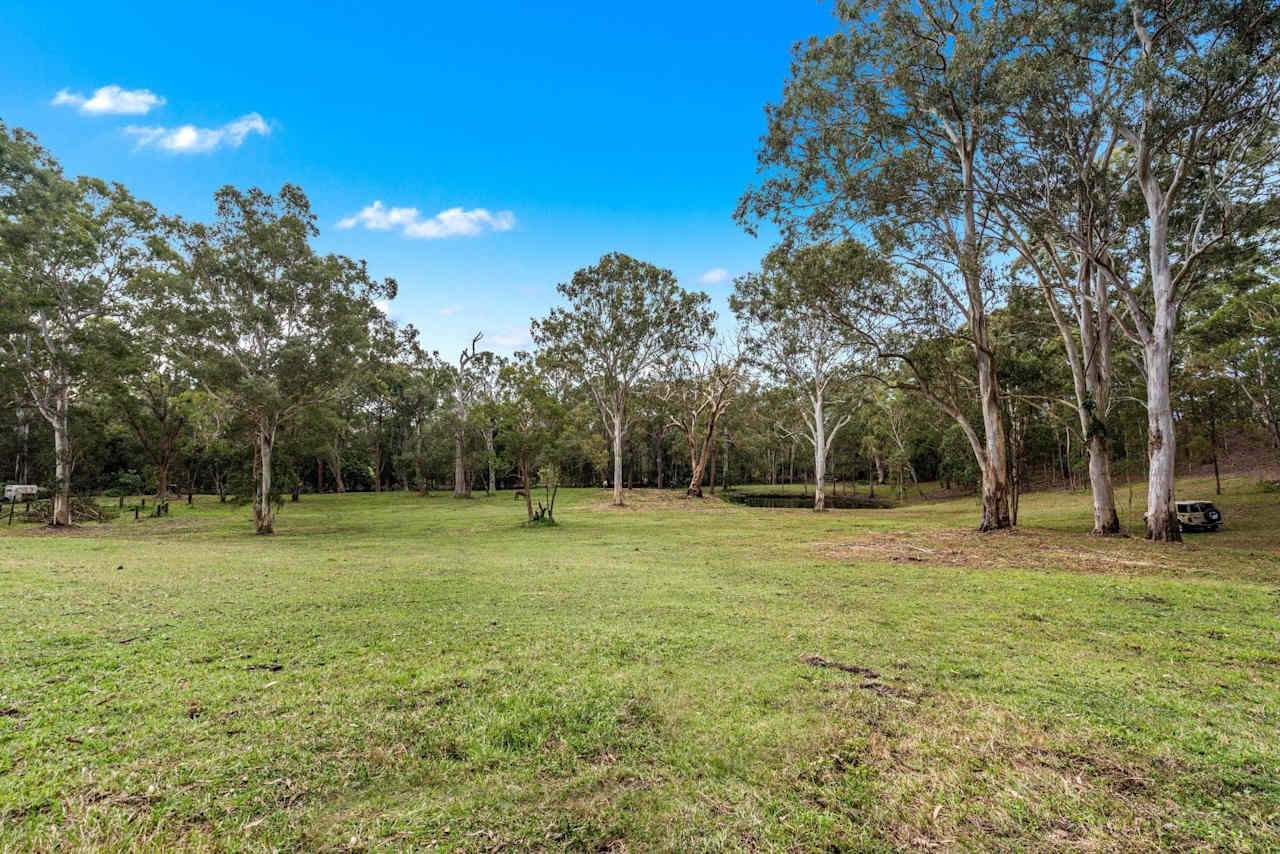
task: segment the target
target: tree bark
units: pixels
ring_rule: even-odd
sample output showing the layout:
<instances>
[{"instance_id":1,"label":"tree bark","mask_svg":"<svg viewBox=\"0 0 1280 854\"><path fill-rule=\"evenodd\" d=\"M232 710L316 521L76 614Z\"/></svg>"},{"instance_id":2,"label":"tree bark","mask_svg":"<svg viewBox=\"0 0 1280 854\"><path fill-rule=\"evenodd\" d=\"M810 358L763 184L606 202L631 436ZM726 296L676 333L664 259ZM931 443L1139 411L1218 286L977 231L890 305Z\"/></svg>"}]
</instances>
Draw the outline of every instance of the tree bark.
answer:
<instances>
[{"instance_id":1,"label":"tree bark","mask_svg":"<svg viewBox=\"0 0 1280 854\"><path fill-rule=\"evenodd\" d=\"M56 393L52 423L55 446L55 474L56 486L53 501L52 525L57 526L69 526L71 522L70 498L71 494L72 453L70 444L68 418L69 391L65 388Z\"/></svg>"},{"instance_id":2,"label":"tree bark","mask_svg":"<svg viewBox=\"0 0 1280 854\"><path fill-rule=\"evenodd\" d=\"M532 489L531 464L529 460L528 451L521 452L519 467L523 489L527 515L527 520L531 522L534 520L534 514L531 495Z\"/></svg>"},{"instance_id":3,"label":"tree bark","mask_svg":"<svg viewBox=\"0 0 1280 854\"><path fill-rule=\"evenodd\" d=\"M454 498L464 498L469 496L470 490L464 459L465 436L463 427L459 426L455 431L454 437L455 457Z\"/></svg>"},{"instance_id":4,"label":"tree bark","mask_svg":"<svg viewBox=\"0 0 1280 854\"><path fill-rule=\"evenodd\" d=\"M1094 512L1094 523L1093 534L1098 535L1112 535L1121 533L1121 527L1115 504L1115 499L1110 467L1110 444L1103 434L1096 432L1088 440L1089 473Z\"/></svg>"},{"instance_id":5,"label":"tree bark","mask_svg":"<svg viewBox=\"0 0 1280 854\"><path fill-rule=\"evenodd\" d=\"M496 480L494 464L494 433L492 429L488 429L485 434L486 450L488 471L487 486L486 494L491 495L496 492Z\"/></svg>"},{"instance_id":6,"label":"tree bark","mask_svg":"<svg viewBox=\"0 0 1280 854\"><path fill-rule=\"evenodd\" d=\"M622 480L623 474L622 452L623 438L623 416L620 408L614 411L613 420L613 505L618 506L623 506Z\"/></svg>"},{"instance_id":7,"label":"tree bark","mask_svg":"<svg viewBox=\"0 0 1280 854\"><path fill-rule=\"evenodd\" d=\"M813 430L812 434L814 453L814 478L815 482L814 499L814 512L825 512L825 467L827 454L823 396L820 390L812 398L813 408Z\"/></svg>"},{"instance_id":8,"label":"tree bark","mask_svg":"<svg viewBox=\"0 0 1280 854\"><path fill-rule=\"evenodd\" d=\"M1175 508L1176 437L1171 402L1169 369L1172 343L1172 324L1158 312L1152 338L1144 348L1144 359L1147 373L1148 451L1149 464L1146 531L1146 538L1155 541L1179 542L1182 538Z\"/></svg>"},{"instance_id":9,"label":"tree bark","mask_svg":"<svg viewBox=\"0 0 1280 854\"><path fill-rule=\"evenodd\" d=\"M988 349L989 343L985 316L981 316L975 330L975 349L984 432L984 459L979 461L982 478L982 517L979 530L986 531L1011 528L1012 524L1010 513L1007 477L1008 469L1007 447L994 362Z\"/></svg>"},{"instance_id":10,"label":"tree bark","mask_svg":"<svg viewBox=\"0 0 1280 854\"><path fill-rule=\"evenodd\" d=\"M274 437L274 430L264 424L259 426L258 431L259 483L254 508L256 533L260 535L273 535L274 508L271 498L272 476L271 461Z\"/></svg>"}]
</instances>

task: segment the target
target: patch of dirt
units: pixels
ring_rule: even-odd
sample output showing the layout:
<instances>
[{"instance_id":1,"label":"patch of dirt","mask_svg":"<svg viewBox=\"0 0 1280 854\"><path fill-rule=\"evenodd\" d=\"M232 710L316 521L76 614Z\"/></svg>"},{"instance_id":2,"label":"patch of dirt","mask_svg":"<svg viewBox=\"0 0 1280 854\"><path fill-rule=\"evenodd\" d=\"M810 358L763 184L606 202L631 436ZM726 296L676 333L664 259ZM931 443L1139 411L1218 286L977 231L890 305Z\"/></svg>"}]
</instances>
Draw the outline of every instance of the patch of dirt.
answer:
<instances>
[{"instance_id":1,"label":"patch of dirt","mask_svg":"<svg viewBox=\"0 0 1280 854\"><path fill-rule=\"evenodd\" d=\"M1184 571L1205 571L1206 567L1196 558L1194 545L1153 552L1145 541L1120 538L1097 538L1086 535L1019 528L1008 531L981 533L967 529L949 529L933 531L902 531L879 533L850 540L819 542L814 547L821 556L843 562L874 561L983 569L1039 569L1088 573L1145 575Z\"/></svg>"},{"instance_id":2,"label":"patch of dirt","mask_svg":"<svg viewBox=\"0 0 1280 854\"><path fill-rule=\"evenodd\" d=\"M879 679L879 673L873 669L859 665L830 660L815 654L801 655L801 661L814 667L834 669L863 676L872 679Z\"/></svg>"},{"instance_id":3,"label":"patch of dirt","mask_svg":"<svg viewBox=\"0 0 1280 854\"><path fill-rule=\"evenodd\" d=\"M831 660L815 654L807 654L800 657L802 662L813 667L836 670L863 677L857 684L858 688L880 696L910 703L918 702L927 693L921 692L913 692L893 684L881 681L881 676L876 670L864 666Z\"/></svg>"}]
</instances>

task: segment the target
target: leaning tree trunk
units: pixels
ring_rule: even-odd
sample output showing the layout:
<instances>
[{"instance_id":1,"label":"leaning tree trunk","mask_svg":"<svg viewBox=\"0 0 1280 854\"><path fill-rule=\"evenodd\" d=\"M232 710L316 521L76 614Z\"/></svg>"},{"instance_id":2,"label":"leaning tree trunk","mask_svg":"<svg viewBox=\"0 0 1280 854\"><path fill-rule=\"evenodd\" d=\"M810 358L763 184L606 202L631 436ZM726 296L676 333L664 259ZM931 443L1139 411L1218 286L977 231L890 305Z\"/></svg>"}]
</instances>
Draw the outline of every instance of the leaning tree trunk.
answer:
<instances>
[{"instance_id":1,"label":"leaning tree trunk","mask_svg":"<svg viewBox=\"0 0 1280 854\"><path fill-rule=\"evenodd\" d=\"M623 424L623 414L619 411L613 415L613 502L614 506L623 506L622 484L623 470L622 454Z\"/></svg>"},{"instance_id":2,"label":"leaning tree trunk","mask_svg":"<svg viewBox=\"0 0 1280 854\"><path fill-rule=\"evenodd\" d=\"M55 451L55 471L56 485L53 502L52 526L69 526L71 522L71 477L73 461L70 443L68 419L69 391L65 387L56 394L51 421L54 435Z\"/></svg>"},{"instance_id":3,"label":"leaning tree trunk","mask_svg":"<svg viewBox=\"0 0 1280 854\"><path fill-rule=\"evenodd\" d=\"M532 489L531 465L527 453L522 456L519 465L528 522L534 521L534 513L531 495Z\"/></svg>"},{"instance_id":4,"label":"leaning tree trunk","mask_svg":"<svg viewBox=\"0 0 1280 854\"><path fill-rule=\"evenodd\" d=\"M273 535L274 509L271 499L272 477L271 459L273 447L273 431L264 426L260 426L257 437L260 468L258 489L255 496L254 513L256 533L260 535Z\"/></svg>"},{"instance_id":5,"label":"leaning tree trunk","mask_svg":"<svg viewBox=\"0 0 1280 854\"><path fill-rule=\"evenodd\" d=\"M706 445L704 443L700 453L696 445L694 436L691 432L686 435L689 452L691 468L690 483L686 491L687 497L703 498L702 484L705 477L708 457Z\"/></svg>"}]
</instances>

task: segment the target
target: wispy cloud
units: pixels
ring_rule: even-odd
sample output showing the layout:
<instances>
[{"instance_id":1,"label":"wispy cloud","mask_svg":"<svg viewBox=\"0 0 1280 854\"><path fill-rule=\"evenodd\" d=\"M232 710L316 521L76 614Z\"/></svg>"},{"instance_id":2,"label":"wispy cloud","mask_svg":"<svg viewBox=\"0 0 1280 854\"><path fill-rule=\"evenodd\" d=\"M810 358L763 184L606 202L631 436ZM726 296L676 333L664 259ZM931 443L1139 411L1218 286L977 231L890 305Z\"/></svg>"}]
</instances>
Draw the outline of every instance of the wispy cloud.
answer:
<instances>
[{"instance_id":1,"label":"wispy cloud","mask_svg":"<svg viewBox=\"0 0 1280 854\"><path fill-rule=\"evenodd\" d=\"M515 227L516 217L511 210L492 212L485 208L465 209L457 207L447 209L424 219L418 209L410 207L387 207L379 200L354 214L342 219L336 224L339 229L349 229L357 226L380 231L397 229L406 237L421 239L438 239L459 236L474 236L489 232L506 232Z\"/></svg>"},{"instance_id":2,"label":"wispy cloud","mask_svg":"<svg viewBox=\"0 0 1280 854\"><path fill-rule=\"evenodd\" d=\"M458 313L462 310L463 306L459 304L453 304L441 308L437 310L437 314L443 317L447 317L452 316Z\"/></svg>"},{"instance_id":3,"label":"wispy cloud","mask_svg":"<svg viewBox=\"0 0 1280 854\"><path fill-rule=\"evenodd\" d=\"M493 343L499 347L513 350L531 344L532 338L528 328L513 327L501 331L493 335L491 339Z\"/></svg>"},{"instance_id":4,"label":"wispy cloud","mask_svg":"<svg viewBox=\"0 0 1280 854\"><path fill-rule=\"evenodd\" d=\"M99 88L89 97L63 89L58 92L50 103L55 106L73 106L82 113L92 115L146 115L151 109L165 105L166 99L146 89L127 90L117 85L107 85Z\"/></svg>"},{"instance_id":5,"label":"wispy cloud","mask_svg":"<svg viewBox=\"0 0 1280 854\"><path fill-rule=\"evenodd\" d=\"M725 282L729 277L729 272L723 268L718 267L707 270L698 277L698 281L703 284L719 284Z\"/></svg>"},{"instance_id":6,"label":"wispy cloud","mask_svg":"<svg viewBox=\"0 0 1280 854\"><path fill-rule=\"evenodd\" d=\"M238 148L251 134L270 135L271 128L260 114L251 112L218 128L203 128L188 124L176 127L158 127L130 126L125 129L125 133L136 138L138 147L154 147L168 152L184 154L209 152L221 147Z\"/></svg>"}]
</instances>

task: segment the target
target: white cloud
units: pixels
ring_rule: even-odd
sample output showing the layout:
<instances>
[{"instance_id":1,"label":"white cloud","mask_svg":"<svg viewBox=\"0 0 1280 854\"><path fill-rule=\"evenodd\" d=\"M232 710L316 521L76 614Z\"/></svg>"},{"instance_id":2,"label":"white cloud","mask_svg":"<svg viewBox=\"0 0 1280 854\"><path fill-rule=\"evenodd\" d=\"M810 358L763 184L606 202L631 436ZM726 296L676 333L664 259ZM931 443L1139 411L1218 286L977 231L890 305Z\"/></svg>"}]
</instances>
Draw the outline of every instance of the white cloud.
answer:
<instances>
[{"instance_id":1,"label":"white cloud","mask_svg":"<svg viewBox=\"0 0 1280 854\"><path fill-rule=\"evenodd\" d=\"M374 307L384 315L390 315L390 302L387 300L374 300Z\"/></svg>"},{"instance_id":2,"label":"white cloud","mask_svg":"<svg viewBox=\"0 0 1280 854\"><path fill-rule=\"evenodd\" d=\"M342 219L337 224L338 229L349 229L358 225L363 225L366 229L377 230L387 230L398 227L408 226L418 221L419 214L416 208L404 208L396 207L387 209L381 201L376 201L371 205L366 207L356 214Z\"/></svg>"},{"instance_id":3,"label":"white cloud","mask_svg":"<svg viewBox=\"0 0 1280 854\"><path fill-rule=\"evenodd\" d=\"M166 104L166 99L146 89L127 90L117 85L108 85L98 89L89 97L63 89L58 92L50 103L55 106L73 106L82 113L92 115L145 115L153 108Z\"/></svg>"},{"instance_id":4,"label":"white cloud","mask_svg":"<svg viewBox=\"0 0 1280 854\"><path fill-rule=\"evenodd\" d=\"M462 310L463 306L457 304L453 304L440 308L437 312L440 316L447 317L452 316L458 313Z\"/></svg>"},{"instance_id":5,"label":"white cloud","mask_svg":"<svg viewBox=\"0 0 1280 854\"><path fill-rule=\"evenodd\" d=\"M400 230L404 236L419 239L438 239L457 236L475 236L487 232L504 232L513 229L517 220L511 210L492 212L484 208L466 209L455 207L442 211L429 218L423 218L416 207L387 207L379 200L354 214L342 219L336 224L339 229L348 229L360 225L369 230Z\"/></svg>"},{"instance_id":6,"label":"white cloud","mask_svg":"<svg viewBox=\"0 0 1280 854\"><path fill-rule=\"evenodd\" d=\"M716 267L706 271L698 277L698 281L703 284L717 284L725 282L729 277L729 273L725 268Z\"/></svg>"},{"instance_id":7,"label":"white cloud","mask_svg":"<svg viewBox=\"0 0 1280 854\"><path fill-rule=\"evenodd\" d=\"M528 328L513 327L502 331L492 336L492 342L499 347L512 350L531 344L532 338Z\"/></svg>"},{"instance_id":8,"label":"white cloud","mask_svg":"<svg viewBox=\"0 0 1280 854\"><path fill-rule=\"evenodd\" d=\"M203 128L188 124L173 128L133 126L126 127L125 133L136 138L138 147L153 146L172 153L206 153L221 147L239 147L250 134L270 135L270 127L260 114L253 112L217 128Z\"/></svg>"}]
</instances>

